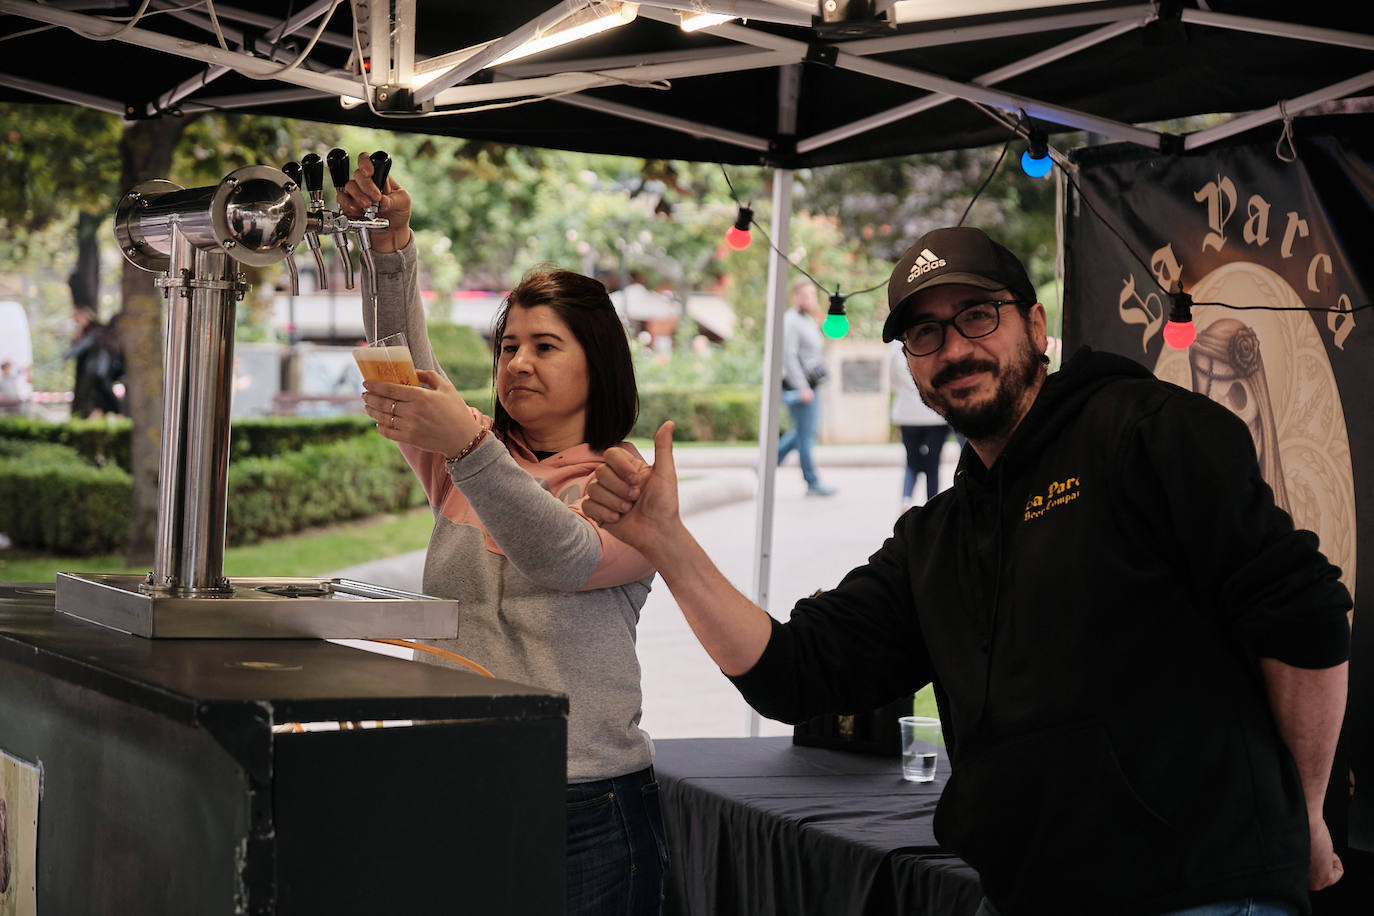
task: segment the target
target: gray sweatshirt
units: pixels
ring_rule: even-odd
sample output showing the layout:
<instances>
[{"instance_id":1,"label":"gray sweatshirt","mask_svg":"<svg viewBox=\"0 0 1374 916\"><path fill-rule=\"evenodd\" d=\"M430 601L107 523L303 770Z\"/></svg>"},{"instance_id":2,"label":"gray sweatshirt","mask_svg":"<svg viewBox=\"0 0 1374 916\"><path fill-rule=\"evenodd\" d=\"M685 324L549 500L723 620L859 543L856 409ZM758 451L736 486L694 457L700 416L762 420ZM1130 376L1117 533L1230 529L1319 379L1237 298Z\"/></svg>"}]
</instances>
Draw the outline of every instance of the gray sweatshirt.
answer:
<instances>
[{"instance_id":1,"label":"gray sweatshirt","mask_svg":"<svg viewBox=\"0 0 1374 916\"><path fill-rule=\"evenodd\" d=\"M605 532L580 511L587 484L603 457L584 443L539 462L516 431L503 442L491 435L448 471L443 456L404 445L401 450L423 485L436 515L423 575L423 592L460 602L459 638L426 641L479 662L501 678L563 692L569 697L567 781L586 782L642 770L652 762L652 744L639 724L642 713L639 665L635 649L636 627L654 572L642 555ZM363 307L370 337L405 331L417 368L436 368L418 290L414 241L398 253L375 253L378 299L377 328L373 328L370 304Z\"/></svg>"},{"instance_id":2,"label":"gray sweatshirt","mask_svg":"<svg viewBox=\"0 0 1374 916\"><path fill-rule=\"evenodd\" d=\"M812 318L790 307L784 314L782 376L783 388L802 390L813 388L809 380L813 371L824 366L824 342L820 329Z\"/></svg>"}]
</instances>

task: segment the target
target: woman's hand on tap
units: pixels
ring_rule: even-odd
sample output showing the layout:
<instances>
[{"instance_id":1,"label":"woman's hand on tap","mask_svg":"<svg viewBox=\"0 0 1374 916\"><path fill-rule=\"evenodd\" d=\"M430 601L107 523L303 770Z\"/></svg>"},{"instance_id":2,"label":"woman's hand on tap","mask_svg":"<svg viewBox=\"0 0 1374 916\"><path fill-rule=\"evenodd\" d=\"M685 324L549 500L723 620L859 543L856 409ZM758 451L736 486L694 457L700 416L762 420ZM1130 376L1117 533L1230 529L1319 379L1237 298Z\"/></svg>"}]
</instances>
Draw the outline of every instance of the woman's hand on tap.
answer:
<instances>
[{"instance_id":1,"label":"woman's hand on tap","mask_svg":"<svg viewBox=\"0 0 1374 916\"><path fill-rule=\"evenodd\" d=\"M376 216L389 221L388 230L371 230L372 249L379 252L392 252L404 247L410 240L411 231L409 225L412 205L410 195L388 174L385 193L380 192L373 181L374 167L366 152L358 155L357 166L351 178L337 193L338 208L350 219L361 219L367 207L378 204Z\"/></svg>"}]
</instances>

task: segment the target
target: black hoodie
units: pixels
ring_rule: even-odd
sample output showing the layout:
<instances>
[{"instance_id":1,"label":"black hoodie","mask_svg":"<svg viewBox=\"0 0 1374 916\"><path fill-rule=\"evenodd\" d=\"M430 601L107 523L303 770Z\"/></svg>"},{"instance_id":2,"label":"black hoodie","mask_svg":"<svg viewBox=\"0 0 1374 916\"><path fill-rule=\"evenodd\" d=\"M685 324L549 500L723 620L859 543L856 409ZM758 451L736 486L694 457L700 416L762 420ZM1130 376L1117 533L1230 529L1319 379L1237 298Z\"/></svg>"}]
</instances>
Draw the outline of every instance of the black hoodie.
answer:
<instances>
[{"instance_id":1,"label":"black hoodie","mask_svg":"<svg viewBox=\"0 0 1374 916\"><path fill-rule=\"evenodd\" d=\"M1310 532L1296 530L1261 477L1249 431L1235 415L1204 397L1162 382L1129 359L1083 349L1048 380L990 470L966 447L952 488L902 517L881 549L831 591L798 603L787 625L775 622L768 648L753 670L733 680L753 707L769 717L793 723L823 712L852 713L873 708L933 681L953 767L934 820L937 838L979 870L986 895L1007 916L1046 913L1152 913L1246 895L1288 900L1305 911L1308 834L1304 798L1294 762L1275 731L1257 661L1261 654L1310 669L1335 665L1347 658L1349 596Z\"/></svg>"}]
</instances>

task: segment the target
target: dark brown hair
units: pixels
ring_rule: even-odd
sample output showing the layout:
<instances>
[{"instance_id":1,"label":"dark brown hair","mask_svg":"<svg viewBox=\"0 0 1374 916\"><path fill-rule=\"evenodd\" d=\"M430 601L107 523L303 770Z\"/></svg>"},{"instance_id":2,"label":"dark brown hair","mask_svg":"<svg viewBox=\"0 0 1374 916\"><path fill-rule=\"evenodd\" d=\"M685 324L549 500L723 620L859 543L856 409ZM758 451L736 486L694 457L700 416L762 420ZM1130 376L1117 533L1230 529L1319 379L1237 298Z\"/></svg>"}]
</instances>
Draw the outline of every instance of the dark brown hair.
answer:
<instances>
[{"instance_id":1,"label":"dark brown hair","mask_svg":"<svg viewBox=\"0 0 1374 916\"><path fill-rule=\"evenodd\" d=\"M549 307L567 324L586 354L588 383L585 437L591 448L601 451L624 440L632 430L638 414L639 400L626 332L603 284L596 280L571 271L542 267L529 270L504 301L493 322L493 381L499 366L501 346L511 308ZM499 435L519 426L501 405L498 392L493 405L494 428Z\"/></svg>"}]
</instances>

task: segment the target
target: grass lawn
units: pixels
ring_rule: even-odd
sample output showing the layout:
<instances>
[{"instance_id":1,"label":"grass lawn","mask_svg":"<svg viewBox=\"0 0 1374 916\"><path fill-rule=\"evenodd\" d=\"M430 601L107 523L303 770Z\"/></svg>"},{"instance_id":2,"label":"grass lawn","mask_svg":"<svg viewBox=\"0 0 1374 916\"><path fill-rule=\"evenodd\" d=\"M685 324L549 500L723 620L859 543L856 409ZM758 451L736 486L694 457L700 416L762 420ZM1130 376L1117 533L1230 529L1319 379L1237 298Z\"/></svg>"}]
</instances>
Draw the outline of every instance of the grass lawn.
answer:
<instances>
[{"instance_id":1,"label":"grass lawn","mask_svg":"<svg viewBox=\"0 0 1374 916\"><path fill-rule=\"evenodd\" d=\"M927 685L915 694L913 705L913 716L939 719L939 714L933 691L933 685ZM938 743L942 746L946 744L943 731L940 732Z\"/></svg>"},{"instance_id":2,"label":"grass lawn","mask_svg":"<svg viewBox=\"0 0 1374 916\"><path fill-rule=\"evenodd\" d=\"M433 515L427 506L403 514L381 516L355 523L331 526L257 544L226 548L222 572L229 577L264 576L311 577L372 560L425 549L433 528ZM0 581L19 582L54 582L58 572L146 574L151 567L126 568L120 555L88 557L57 556L7 549L0 551Z\"/></svg>"},{"instance_id":3,"label":"grass lawn","mask_svg":"<svg viewBox=\"0 0 1374 916\"><path fill-rule=\"evenodd\" d=\"M915 694L913 706L913 715L923 717L938 718L939 716L933 691L933 686L928 685Z\"/></svg>"}]
</instances>

